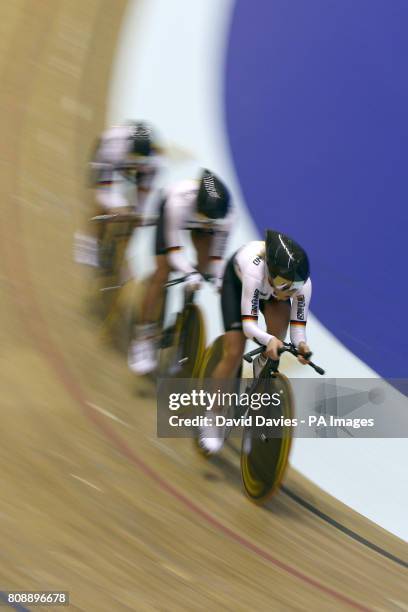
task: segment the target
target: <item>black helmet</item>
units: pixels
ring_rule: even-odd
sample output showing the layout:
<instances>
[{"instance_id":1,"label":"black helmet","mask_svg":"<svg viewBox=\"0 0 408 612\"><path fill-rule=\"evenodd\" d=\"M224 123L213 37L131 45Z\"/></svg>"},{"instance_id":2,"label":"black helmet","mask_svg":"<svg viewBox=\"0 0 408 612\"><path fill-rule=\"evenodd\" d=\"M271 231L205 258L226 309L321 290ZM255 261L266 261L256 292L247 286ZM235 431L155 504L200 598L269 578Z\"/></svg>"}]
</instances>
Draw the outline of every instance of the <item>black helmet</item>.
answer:
<instances>
[{"instance_id":1,"label":"black helmet","mask_svg":"<svg viewBox=\"0 0 408 612\"><path fill-rule=\"evenodd\" d=\"M221 219L226 216L230 208L230 194L224 183L208 169L204 169L201 176L199 189L197 199L197 211L210 219Z\"/></svg>"},{"instance_id":2,"label":"black helmet","mask_svg":"<svg viewBox=\"0 0 408 612\"><path fill-rule=\"evenodd\" d=\"M285 286L284 279L290 281L290 288L301 287L309 277L310 272L309 261L307 254L301 246L287 235L273 230L267 230L265 241L265 256L268 270L272 279L283 279L278 284Z\"/></svg>"},{"instance_id":3,"label":"black helmet","mask_svg":"<svg viewBox=\"0 0 408 612\"><path fill-rule=\"evenodd\" d=\"M132 142L130 150L131 155L143 157L148 157L156 152L156 147L152 127L148 124L142 121L131 123L131 134L130 138Z\"/></svg>"}]
</instances>

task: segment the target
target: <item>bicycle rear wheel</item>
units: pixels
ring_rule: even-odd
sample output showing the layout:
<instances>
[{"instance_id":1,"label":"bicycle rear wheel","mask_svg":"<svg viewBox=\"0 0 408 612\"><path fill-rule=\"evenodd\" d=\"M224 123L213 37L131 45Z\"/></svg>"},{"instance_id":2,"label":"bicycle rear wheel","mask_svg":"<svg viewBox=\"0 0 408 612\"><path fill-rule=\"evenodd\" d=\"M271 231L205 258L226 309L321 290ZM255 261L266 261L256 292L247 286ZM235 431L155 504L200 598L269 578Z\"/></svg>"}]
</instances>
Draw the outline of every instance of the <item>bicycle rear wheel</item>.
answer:
<instances>
[{"instance_id":1,"label":"bicycle rear wheel","mask_svg":"<svg viewBox=\"0 0 408 612\"><path fill-rule=\"evenodd\" d=\"M241 473L244 489L247 495L254 503L263 504L274 494L281 484L288 462L292 438L292 431L290 427L275 427L272 434L270 427L261 428L252 426L245 429L242 441L241 458ZM268 419L293 418L293 398L289 380L279 372L268 378L260 378L252 392L257 392L272 394L278 392L281 399L280 405L263 407L252 415L255 416L262 416Z\"/></svg>"},{"instance_id":2,"label":"bicycle rear wheel","mask_svg":"<svg viewBox=\"0 0 408 612\"><path fill-rule=\"evenodd\" d=\"M199 376L201 379L210 378L215 368L218 364L222 357L223 347L223 335L221 335L210 345L206 348L200 365Z\"/></svg>"}]
</instances>

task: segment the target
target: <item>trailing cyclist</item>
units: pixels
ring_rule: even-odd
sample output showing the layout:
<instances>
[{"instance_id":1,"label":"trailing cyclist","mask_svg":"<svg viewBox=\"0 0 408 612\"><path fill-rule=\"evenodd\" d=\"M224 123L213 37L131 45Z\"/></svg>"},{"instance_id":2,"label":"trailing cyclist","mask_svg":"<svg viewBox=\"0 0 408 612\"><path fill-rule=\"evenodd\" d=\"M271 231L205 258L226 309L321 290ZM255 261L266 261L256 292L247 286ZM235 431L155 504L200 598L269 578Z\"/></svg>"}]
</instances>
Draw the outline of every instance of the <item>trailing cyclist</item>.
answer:
<instances>
[{"instance_id":1,"label":"trailing cyclist","mask_svg":"<svg viewBox=\"0 0 408 612\"><path fill-rule=\"evenodd\" d=\"M228 236L231 230L233 215L230 193L223 181L208 169L203 169L198 180L183 180L170 187L164 194L161 204L155 244L156 270L148 281L142 304L140 321L135 330L135 338L130 347L128 361L130 369L137 374L144 374L154 371L157 365L157 340L159 332L157 323L163 303L164 286L172 269L186 277L186 289L197 290L201 285L204 273L212 278L217 288L221 288L224 266L223 256ZM190 262L186 253L183 234L185 230L189 231L197 256L197 267Z\"/></svg>"},{"instance_id":2,"label":"trailing cyclist","mask_svg":"<svg viewBox=\"0 0 408 612\"><path fill-rule=\"evenodd\" d=\"M154 189L154 184L161 166L161 151L151 126L143 121L139 121L111 127L104 132L99 139L92 159L90 163L91 181L96 209L95 215L102 214L110 214L116 212L136 212L143 216L147 199ZM77 233L75 239L75 258L78 263L84 263L98 268L98 248L105 226L101 224L91 228L86 235Z\"/></svg>"}]
</instances>

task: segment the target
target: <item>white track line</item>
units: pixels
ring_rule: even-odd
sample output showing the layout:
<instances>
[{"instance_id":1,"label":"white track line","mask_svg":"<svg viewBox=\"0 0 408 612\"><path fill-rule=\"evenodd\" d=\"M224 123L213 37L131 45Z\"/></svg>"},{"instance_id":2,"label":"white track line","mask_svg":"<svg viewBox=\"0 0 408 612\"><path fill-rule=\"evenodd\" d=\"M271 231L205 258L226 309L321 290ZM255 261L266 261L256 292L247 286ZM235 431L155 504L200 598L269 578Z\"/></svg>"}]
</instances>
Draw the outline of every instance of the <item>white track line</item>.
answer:
<instances>
[{"instance_id":1,"label":"white track line","mask_svg":"<svg viewBox=\"0 0 408 612\"><path fill-rule=\"evenodd\" d=\"M76 475L71 473L70 476L71 476L75 479L87 485L88 486L101 492L103 492L103 490L92 483Z\"/></svg>"},{"instance_id":2,"label":"white track line","mask_svg":"<svg viewBox=\"0 0 408 612\"><path fill-rule=\"evenodd\" d=\"M115 415L104 409L90 402L87 402L87 405L105 416L123 425L128 428L133 429L134 429L131 425L121 419Z\"/></svg>"}]
</instances>

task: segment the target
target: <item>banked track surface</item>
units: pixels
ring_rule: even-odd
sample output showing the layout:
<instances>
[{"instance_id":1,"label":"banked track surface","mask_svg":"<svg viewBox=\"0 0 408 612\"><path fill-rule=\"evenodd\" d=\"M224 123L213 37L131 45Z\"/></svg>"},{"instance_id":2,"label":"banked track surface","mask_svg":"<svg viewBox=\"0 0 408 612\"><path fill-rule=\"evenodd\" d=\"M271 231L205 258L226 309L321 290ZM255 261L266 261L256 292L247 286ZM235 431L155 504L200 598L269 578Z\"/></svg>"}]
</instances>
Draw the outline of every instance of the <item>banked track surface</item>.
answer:
<instances>
[{"instance_id":1,"label":"banked track surface","mask_svg":"<svg viewBox=\"0 0 408 612\"><path fill-rule=\"evenodd\" d=\"M94 137L103 125L109 69L124 5L123 0L23 0L0 4L1 27L0 56L2 75L1 113L3 125L1 149L2 183L1 277L2 353L1 381L3 393L1 461L2 465L0 588L70 590L73 610L342 610L403 610L408 600L407 569L341 532L286 494L281 494L263 511L251 505L242 495L236 456L230 449L209 464L197 457L188 441L155 439L155 403L151 388L144 382L134 382L121 356L102 343L97 323L89 318L84 307L88 276L71 263L72 234L84 217L88 199L83 183L83 165ZM318 490L294 472L290 473L285 487L329 517L398 558L406 560L406 545Z\"/></svg>"}]
</instances>

